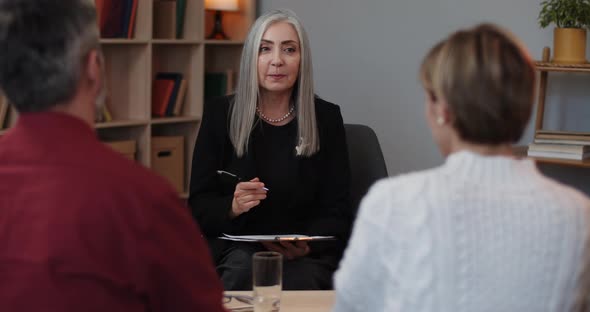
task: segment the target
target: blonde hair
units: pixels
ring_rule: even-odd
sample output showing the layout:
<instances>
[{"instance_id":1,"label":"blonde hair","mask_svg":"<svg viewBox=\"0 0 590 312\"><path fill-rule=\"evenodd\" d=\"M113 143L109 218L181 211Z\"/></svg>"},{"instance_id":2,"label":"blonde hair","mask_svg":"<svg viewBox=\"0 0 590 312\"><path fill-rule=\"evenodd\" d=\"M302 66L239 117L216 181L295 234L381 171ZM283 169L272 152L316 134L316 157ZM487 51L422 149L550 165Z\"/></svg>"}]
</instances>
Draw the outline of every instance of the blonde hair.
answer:
<instances>
[{"instance_id":1,"label":"blonde hair","mask_svg":"<svg viewBox=\"0 0 590 312\"><path fill-rule=\"evenodd\" d=\"M433 87L433 77L435 68L437 64L438 58L443 47L445 43L445 40L442 40L432 47L423 60L420 69L420 79L424 88L431 100L436 100L436 98Z\"/></svg>"},{"instance_id":2,"label":"blonde hair","mask_svg":"<svg viewBox=\"0 0 590 312\"><path fill-rule=\"evenodd\" d=\"M529 54L517 38L508 32L493 24L479 24L473 28L455 32L444 41L432 48L422 64L421 75L424 86L434 99L441 98L445 100L452 114L452 125L464 141L483 144L495 144L512 143L519 140L530 117L534 100L535 78L534 66Z\"/></svg>"},{"instance_id":3,"label":"blonde hair","mask_svg":"<svg viewBox=\"0 0 590 312\"><path fill-rule=\"evenodd\" d=\"M298 155L310 156L319 151L320 145L316 119L313 74L311 54L307 35L300 21L291 10L282 9L272 11L258 18L247 36L242 53L238 82L234 99L231 108L230 117L229 136L238 157L247 154L250 135L254 125L256 114L256 107L259 97L258 66L259 49L264 32L272 25L279 22L287 22L293 26L299 37L301 54L299 75L293 91L293 99L295 104L298 129Z\"/></svg>"}]
</instances>

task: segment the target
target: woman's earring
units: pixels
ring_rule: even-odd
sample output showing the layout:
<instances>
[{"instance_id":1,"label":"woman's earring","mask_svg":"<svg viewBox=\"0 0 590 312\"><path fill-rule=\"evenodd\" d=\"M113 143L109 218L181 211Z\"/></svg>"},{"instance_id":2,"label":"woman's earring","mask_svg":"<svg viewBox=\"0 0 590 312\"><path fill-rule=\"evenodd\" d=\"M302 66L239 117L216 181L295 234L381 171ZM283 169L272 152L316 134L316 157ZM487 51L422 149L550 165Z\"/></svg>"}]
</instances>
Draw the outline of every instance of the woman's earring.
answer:
<instances>
[{"instance_id":1,"label":"woman's earring","mask_svg":"<svg viewBox=\"0 0 590 312\"><path fill-rule=\"evenodd\" d=\"M444 117L440 116L438 118L437 116L436 123L441 126L445 124L445 120Z\"/></svg>"}]
</instances>

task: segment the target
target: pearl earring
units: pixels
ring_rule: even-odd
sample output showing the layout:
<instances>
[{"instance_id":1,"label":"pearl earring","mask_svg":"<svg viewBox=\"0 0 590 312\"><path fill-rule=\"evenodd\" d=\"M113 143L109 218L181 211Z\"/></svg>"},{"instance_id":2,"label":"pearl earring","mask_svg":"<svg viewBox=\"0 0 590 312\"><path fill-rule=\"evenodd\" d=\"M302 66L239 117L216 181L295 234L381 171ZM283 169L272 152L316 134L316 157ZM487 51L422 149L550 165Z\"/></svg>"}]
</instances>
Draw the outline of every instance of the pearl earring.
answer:
<instances>
[{"instance_id":1,"label":"pearl earring","mask_svg":"<svg viewBox=\"0 0 590 312\"><path fill-rule=\"evenodd\" d=\"M444 117L440 116L436 119L436 123L441 126L445 124L445 120Z\"/></svg>"}]
</instances>

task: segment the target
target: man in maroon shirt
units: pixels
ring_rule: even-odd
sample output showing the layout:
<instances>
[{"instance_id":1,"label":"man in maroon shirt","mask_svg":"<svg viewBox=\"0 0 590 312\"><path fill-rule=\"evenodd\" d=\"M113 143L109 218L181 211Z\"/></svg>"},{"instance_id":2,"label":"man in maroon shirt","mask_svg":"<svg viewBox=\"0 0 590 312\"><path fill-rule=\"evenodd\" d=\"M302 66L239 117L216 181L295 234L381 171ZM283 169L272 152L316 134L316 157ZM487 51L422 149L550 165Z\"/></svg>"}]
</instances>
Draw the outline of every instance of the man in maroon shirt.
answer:
<instances>
[{"instance_id":1,"label":"man in maroon shirt","mask_svg":"<svg viewBox=\"0 0 590 312\"><path fill-rule=\"evenodd\" d=\"M0 86L21 115L16 126L0 138L0 311L222 311L222 289L199 231L186 208L169 185L146 169L127 160L98 141L92 126L104 81L95 10L92 0L1 0L0 5Z\"/></svg>"}]
</instances>

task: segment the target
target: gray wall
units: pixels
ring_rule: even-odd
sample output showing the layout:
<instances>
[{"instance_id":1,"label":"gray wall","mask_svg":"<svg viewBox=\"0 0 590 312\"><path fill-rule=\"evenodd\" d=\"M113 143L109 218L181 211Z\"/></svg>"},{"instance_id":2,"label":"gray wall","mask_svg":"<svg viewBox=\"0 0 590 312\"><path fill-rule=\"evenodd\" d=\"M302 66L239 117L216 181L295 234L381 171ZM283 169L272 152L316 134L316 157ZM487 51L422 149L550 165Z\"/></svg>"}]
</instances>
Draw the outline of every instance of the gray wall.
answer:
<instances>
[{"instance_id":1,"label":"gray wall","mask_svg":"<svg viewBox=\"0 0 590 312\"><path fill-rule=\"evenodd\" d=\"M433 143L424 118L424 98L418 79L418 69L422 57L432 45L452 31L484 21L497 23L512 30L527 46L535 58L540 58L543 46L550 46L552 41L552 29L540 29L536 21L540 0L498 0L494 1L474 0L364 0L259 0L259 12L277 8L290 8L299 15L310 35L317 91L320 96L341 106L345 122L370 125L377 133L383 148L390 175L441 165L443 160ZM546 125L554 129L590 131L590 74L550 74ZM570 168L558 166L541 166L545 173L590 194L590 169ZM526 144L533 139L532 121L522 141Z\"/></svg>"}]
</instances>

